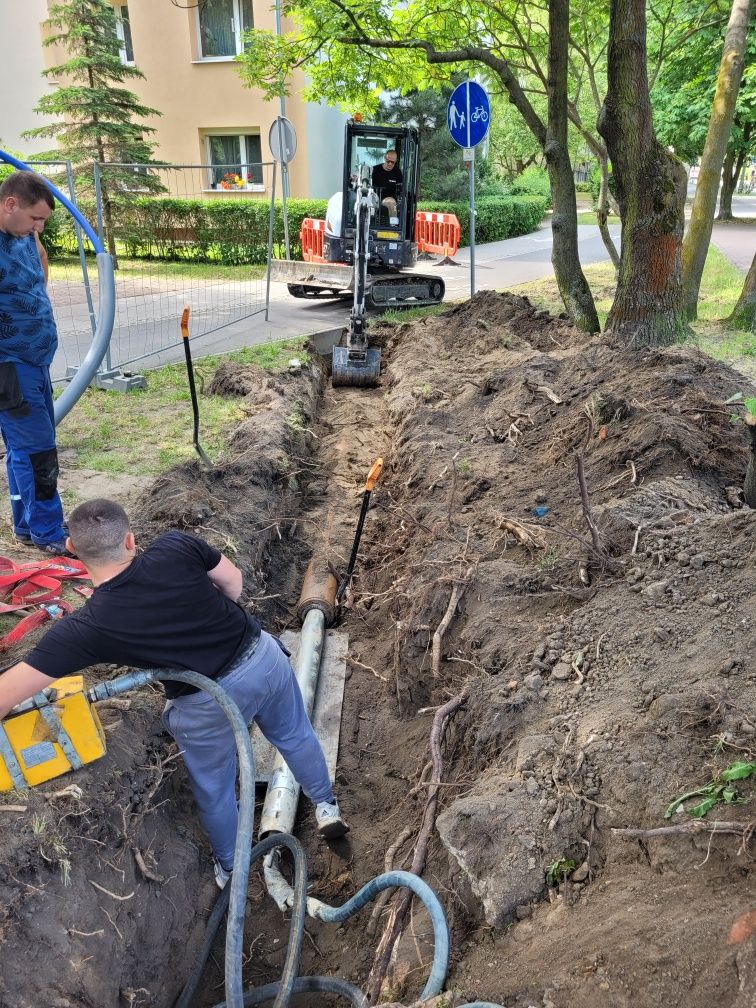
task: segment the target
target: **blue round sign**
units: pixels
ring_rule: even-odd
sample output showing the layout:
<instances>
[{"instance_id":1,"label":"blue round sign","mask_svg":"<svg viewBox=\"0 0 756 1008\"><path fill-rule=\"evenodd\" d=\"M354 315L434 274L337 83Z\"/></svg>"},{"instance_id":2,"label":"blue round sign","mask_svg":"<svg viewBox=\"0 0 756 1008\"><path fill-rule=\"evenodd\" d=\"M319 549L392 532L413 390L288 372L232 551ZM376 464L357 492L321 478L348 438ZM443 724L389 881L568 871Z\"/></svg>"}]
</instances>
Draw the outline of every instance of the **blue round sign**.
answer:
<instances>
[{"instance_id":1,"label":"blue round sign","mask_svg":"<svg viewBox=\"0 0 756 1008\"><path fill-rule=\"evenodd\" d=\"M447 112L447 121L449 132L454 143L463 148L473 148L483 140L488 130L490 121L490 100L484 88L475 81L466 81L456 87L449 100Z\"/></svg>"}]
</instances>

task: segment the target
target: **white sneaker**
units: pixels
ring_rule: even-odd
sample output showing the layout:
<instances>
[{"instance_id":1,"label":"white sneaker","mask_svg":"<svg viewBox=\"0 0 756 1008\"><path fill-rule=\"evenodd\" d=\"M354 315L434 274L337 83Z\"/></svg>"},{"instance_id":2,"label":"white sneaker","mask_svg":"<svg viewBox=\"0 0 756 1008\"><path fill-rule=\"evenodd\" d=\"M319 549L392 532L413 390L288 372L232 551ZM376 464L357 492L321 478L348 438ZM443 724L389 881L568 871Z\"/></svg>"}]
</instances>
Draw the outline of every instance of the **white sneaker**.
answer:
<instances>
[{"instance_id":1,"label":"white sneaker","mask_svg":"<svg viewBox=\"0 0 756 1008\"><path fill-rule=\"evenodd\" d=\"M342 837L349 831L349 827L341 817L338 804L334 799L334 803L322 802L317 804L315 812L318 831L323 838L328 840Z\"/></svg>"},{"instance_id":2,"label":"white sneaker","mask_svg":"<svg viewBox=\"0 0 756 1008\"><path fill-rule=\"evenodd\" d=\"M216 883L221 890L224 889L232 874L231 870L224 869L220 862L215 858L213 859L214 869L214 874Z\"/></svg>"}]
</instances>

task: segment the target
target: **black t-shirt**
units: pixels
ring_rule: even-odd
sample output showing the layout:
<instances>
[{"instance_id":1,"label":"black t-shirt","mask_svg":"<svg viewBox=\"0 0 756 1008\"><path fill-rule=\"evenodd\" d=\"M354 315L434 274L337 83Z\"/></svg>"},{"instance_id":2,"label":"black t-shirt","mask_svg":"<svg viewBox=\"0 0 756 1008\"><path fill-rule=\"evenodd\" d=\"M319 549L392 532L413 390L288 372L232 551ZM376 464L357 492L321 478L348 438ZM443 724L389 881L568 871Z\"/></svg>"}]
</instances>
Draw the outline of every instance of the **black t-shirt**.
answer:
<instances>
[{"instance_id":1,"label":"black t-shirt","mask_svg":"<svg viewBox=\"0 0 756 1008\"><path fill-rule=\"evenodd\" d=\"M398 188L404 179L401 171L397 165L392 166L391 170L387 171L382 163L374 166L372 170L372 182L373 188L377 190L381 199L388 197L396 198Z\"/></svg>"},{"instance_id":2,"label":"black t-shirt","mask_svg":"<svg viewBox=\"0 0 756 1008\"><path fill-rule=\"evenodd\" d=\"M38 644L22 659L41 673L57 678L103 662L146 668L169 667L195 671L214 679L223 672L261 630L256 620L216 588L206 573L220 563L221 553L203 540L176 531L160 536L123 571L96 588L92 597L81 608L55 623ZM197 690L179 682L165 684L169 698Z\"/></svg>"}]
</instances>

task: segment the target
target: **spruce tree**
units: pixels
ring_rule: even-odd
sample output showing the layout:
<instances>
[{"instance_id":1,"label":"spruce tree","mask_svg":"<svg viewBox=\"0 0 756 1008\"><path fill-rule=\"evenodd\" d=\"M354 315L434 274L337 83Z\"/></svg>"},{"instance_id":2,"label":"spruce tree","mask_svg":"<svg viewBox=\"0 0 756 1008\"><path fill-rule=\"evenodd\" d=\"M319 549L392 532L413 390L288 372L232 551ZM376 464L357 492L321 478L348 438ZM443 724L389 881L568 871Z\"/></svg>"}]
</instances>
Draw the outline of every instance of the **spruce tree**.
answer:
<instances>
[{"instance_id":1,"label":"spruce tree","mask_svg":"<svg viewBox=\"0 0 756 1008\"><path fill-rule=\"evenodd\" d=\"M139 120L162 113L142 104L134 93L117 85L129 79L145 77L138 68L122 62L114 8L105 0L68 0L50 7L48 22L54 32L44 39L45 46L59 44L71 56L66 62L43 71L45 76L61 79L64 83L54 91L40 99L35 109L37 113L55 117L58 121L27 131L28 137L54 137L57 141L57 150L46 155L51 159L56 157L71 161L78 195L93 194L93 162L152 164L154 145L145 138L156 130ZM148 172L139 173L136 186L134 170L109 168L101 176L104 222L109 250L115 261L113 213L118 202L127 201L134 190L164 191L160 179Z\"/></svg>"}]
</instances>

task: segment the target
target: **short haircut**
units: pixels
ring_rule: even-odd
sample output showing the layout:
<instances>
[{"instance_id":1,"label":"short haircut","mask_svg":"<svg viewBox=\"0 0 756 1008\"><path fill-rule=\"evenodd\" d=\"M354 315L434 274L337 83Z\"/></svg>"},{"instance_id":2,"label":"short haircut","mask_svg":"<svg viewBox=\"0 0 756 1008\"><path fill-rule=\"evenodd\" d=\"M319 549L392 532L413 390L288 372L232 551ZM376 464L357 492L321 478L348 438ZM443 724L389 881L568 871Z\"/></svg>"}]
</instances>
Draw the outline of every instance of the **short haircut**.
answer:
<instances>
[{"instance_id":1,"label":"short haircut","mask_svg":"<svg viewBox=\"0 0 756 1008\"><path fill-rule=\"evenodd\" d=\"M78 506L69 517L69 534L76 553L83 562L102 563L123 560L123 541L130 528L129 518L122 506L114 501L100 498L88 501Z\"/></svg>"},{"instance_id":2,"label":"short haircut","mask_svg":"<svg viewBox=\"0 0 756 1008\"><path fill-rule=\"evenodd\" d=\"M55 201L51 192L44 179L30 171L17 171L7 177L0 186L0 202L13 195L23 207L30 207L41 201L45 202L53 211L55 207Z\"/></svg>"}]
</instances>

